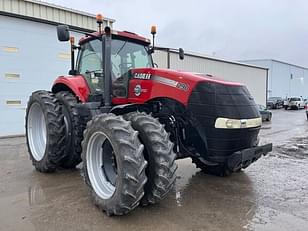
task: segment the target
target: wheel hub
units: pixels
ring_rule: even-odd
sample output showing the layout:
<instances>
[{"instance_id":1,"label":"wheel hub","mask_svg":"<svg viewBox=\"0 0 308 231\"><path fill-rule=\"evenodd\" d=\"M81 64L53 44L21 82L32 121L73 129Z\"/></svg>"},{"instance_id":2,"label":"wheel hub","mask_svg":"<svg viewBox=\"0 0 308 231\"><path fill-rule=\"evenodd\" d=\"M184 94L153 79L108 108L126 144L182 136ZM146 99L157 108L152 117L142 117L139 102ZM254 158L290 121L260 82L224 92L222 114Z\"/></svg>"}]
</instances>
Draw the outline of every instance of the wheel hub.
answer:
<instances>
[{"instance_id":1,"label":"wheel hub","mask_svg":"<svg viewBox=\"0 0 308 231\"><path fill-rule=\"evenodd\" d=\"M102 132L96 132L89 138L89 142L87 148L87 172L93 188L97 195L104 199L108 199L111 198L115 191L116 182L117 174L117 169L116 160L112 146L106 135Z\"/></svg>"},{"instance_id":2,"label":"wheel hub","mask_svg":"<svg viewBox=\"0 0 308 231\"><path fill-rule=\"evenodd\" d=\"M103 161L102 170L103 170L108 181L114 186L115 186L117 174L117 166L114 152L110 143L108 140L105 140L105 141L102 147L102 157Z\"/></svg>"},{"instance_id":3,"label":"wheel hub","mask_svg":"<svg viewBox=\"0 0 308 231\"><path fill-rule=\"evenodd\" d=\"M47 134L46 123L43 111L41 107L38 103L33 103L30 108L28 115L27 124L27 135L29 146L30 149L33 157L36 161L39 161L43 159L45 153L46 147Z\"/></svg>"}]
</instances>

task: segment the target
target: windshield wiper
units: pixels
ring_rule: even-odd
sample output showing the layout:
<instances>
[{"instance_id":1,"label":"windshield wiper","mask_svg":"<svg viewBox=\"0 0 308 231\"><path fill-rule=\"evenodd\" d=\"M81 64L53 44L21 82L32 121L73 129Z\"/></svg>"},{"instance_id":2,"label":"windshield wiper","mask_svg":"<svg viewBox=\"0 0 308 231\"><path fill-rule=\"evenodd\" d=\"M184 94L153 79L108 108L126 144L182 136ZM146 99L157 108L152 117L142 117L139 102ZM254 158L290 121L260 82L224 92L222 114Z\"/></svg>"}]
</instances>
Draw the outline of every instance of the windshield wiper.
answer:
<instances>
[{"instance_id":1,"label":"windshield wiper","mask_svg":"<svg viewBox=\"0 0 308 231\"><path fill-rule=\"evenodd\" d=\"M120 52L121 52L125 45L126 45L127 41L125 41L121 48L118 50L115 56L116 58Z\"/></svg>"}]
</instances>

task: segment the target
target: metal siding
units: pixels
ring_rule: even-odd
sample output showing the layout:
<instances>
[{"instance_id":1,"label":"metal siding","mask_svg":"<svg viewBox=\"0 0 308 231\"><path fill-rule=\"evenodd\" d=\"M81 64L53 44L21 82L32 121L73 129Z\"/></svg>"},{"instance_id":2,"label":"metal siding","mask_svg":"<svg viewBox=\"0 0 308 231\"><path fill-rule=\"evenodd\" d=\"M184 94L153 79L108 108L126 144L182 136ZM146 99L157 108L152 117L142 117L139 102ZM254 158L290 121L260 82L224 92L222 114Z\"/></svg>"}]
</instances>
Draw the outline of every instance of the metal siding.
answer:
<instances>
[{"instance_id":1,"label":"metal siding","mask_svg":"<svg viewBox=\"0 0 308 231\"><path fill-rule=\"evenodd\" d=\"M40 18L40 6L36 4L33 4L33 17Z\"/></svg>"},{"instance_id":2,"label":"metal siding","mask_svg":"<svg viewBox=\"0 0 308 231\"><path fill-rule=\"evenodd\" d=\"M66 8L62 8L55 5L49 4L45 2L25 0L0 0L0 12L2 11L8 13L24 16L27 16L31 18L35 18L39 19L46 20L53 22L67 24L73 26L87 29L92 30L96 30L97 27L96 22L95 15L90 14L83 12ZM114 20L106 18L104 21L104 25L108 25L112 27Z\"/></svg>"},{"instance_id":3,"label":"metal siding","mask_svg":"<svg viewBox=\"0 0 308 231\"><path fill-rule=\"evenodd\" d=\"M47 8L46 11L46 16L47 20L51 21L53 18L53 9L49 8Z\"/></svg>"},{"instance_id":4,"label":"metal siding","mask_svg":"<svg viewBox=\"0 0 308 231\"><path fill-rule=\"evenodd\" d=\"M11 8L13 13L18 13L19 11L19 2L15 0L11 1Z\"/></svg>"},{"instance_id":5,"label":"metal siding","mask_svg":"<svg viewBox=\"0 0 308 231\"><path fill-rule=\"evenodd\" d=\"M26 11L25 2L21 1L20 0L18 4L19 6L19 12L20 14L25 15L26 13Z\"/></svg>"},{"instance_id":6,"label":"metal siding","mask_svg":"<svg viewBox=\"0 0 308 231\"><path fill-rule=\"evenodd\" d=\"M40 9L40 17L45 20L47 20L47 7L45 6L41 6Z\"/></svg>"},{"instance_id":7,"label":"metal siding","mask_svg":"<svg viewBox=\"0 0 308 231\"><path fill-rule=\"evenodd\" d=\"M255 67L248 66L216 60L193 56L185 53L185 60L180 60L177 53L170 52L170 68L172 69L179 70L202 73L210 74L229 81L239 82L245 84L251 93L254 98L256 103L264 105L266 104L267 74L267 70ZM167 67L167 52L163 51L159 51L154 53L154 61L160 66Z\"/></svg>"},{"instance_id":8,"label":"metal siding","mask_svg":"<svg viewBox=\"0 0 308 231\"><path fill-rule=\"evenodd\" d=\"M156 63L157 64L159 68L167 68L167 52L156 50L153 54L153 59L154 63Z\"/></svg>"},{"instance_id":9,"label":"metal siding","mask_svg":"<svg viewBox=\"0 0 308 231\"><path fill-rule=\"evenodd\" d=\"M83 26L82 25L82 16L81 15L77 15L77 24L75 24L79 27Z\"/></svg>"},{"instance_id":10,"label":"metal siding","mask_svg":"<svg viewBox=\"0 0 308 231\"><path fill-rule=\"evenodd\" d=\"M303 96L304 98L308 98L308 94L306 89L308 88L308 69L303 67L273 60L249 60L244 62L246 63L253 64L269 68L269 97L272 96L288 97L295 96ZM293 79L291 79L291 74L293 75Z\"/></svg>"},{"instance_id":11,"label":"metal siding","mask_svg":"<svg viewBox=\"0 0 308 231\"><path fill-rule=\"evenodd\" d=\"M306 69L295 66L278 62L272 61L272 74L271 78L272 86L272 92L273 96L291 97L292 96L302 96L306 98L308 97L306 90L308 86L307 87L308 76L305 76L305 70ZM291 77L291 73L292 75L292 80Z\"/></svg>"},{"instance_id":12,"label":"metal siding","mask_svg":"<svg viewBox=\"0 0 308 231\"><path fill-rule=\"evenodd\" d=\"M3 7L4 5L4 10L11 10L11 1L4 0L4 4Z\"/></svg>"},{"instance_id":13,"label":"metal siding","mask_svg":"<svg viewBox=\"0 0 308 231\"><path fill-rule=\"evenodd\" d=\"M36 90L41 89L49 90L54 79L61 74L66 74L70 67L70 59L59 58L59 53L69 53L69 43L62 43L57 41L56 30L55 26L13 18L12 17L0 16L0 33L7 35L0 37L0 108L1 112L0 131L0 136L22 134L24 133L24 126L25 110L28 98L31 93ZM21 105L7 105L6 100L21 100ZM8 52L2 47L15 47L19 49L15 52ZM17 74L20 78L6 78L11 74ZM74 33L73 34L78 39L83 35Z\"/></svg>"},{"instance_id":14,"label":"metal siding","mask_svg":"<svg viewBox=\"0 0 308 231\"><path fill-rule=\"evenodd\" d=\"M289 66L289 70L286 75L285 78L285 82L289 82L289 96L302 96L306 99L308 95L306 91L308 86L305 85L305 81L307 84L307 75L305 78L305 73L303 68L296 67L291 65L287 65ZM278 82L275 82L277 86L278 85L280 81L278 80L280 79L276 78L274 79ZM292 80L291 77L291 73L292 75ZM282 65L284 64L279 64Z\"/></svg>"},{"instance_id":15,"label":"metal siding","mask_svg":"<svg viewBox=\"0 0 308 231\"><path fill-rule=\"evenodd\" d=\"M32 3L28 3L27 5L26 3L26 16L32 17L33 15L33 4Z\"/></svg>"},{"instance_id":16,"label":"metal siding","mask_svg":"<svg viewBox=\"0 0 308 231\"><path fill-rule=\"evenodd\" d=\"M207 64L205 59L198 58L193 56L185 55L185 59L184 60L180 60L178 57L178 54L172 53L170 55L170 68L173 69L180 70L197 72L204 73L206 72L206 68Z\"/></svg>"}]
</instances>

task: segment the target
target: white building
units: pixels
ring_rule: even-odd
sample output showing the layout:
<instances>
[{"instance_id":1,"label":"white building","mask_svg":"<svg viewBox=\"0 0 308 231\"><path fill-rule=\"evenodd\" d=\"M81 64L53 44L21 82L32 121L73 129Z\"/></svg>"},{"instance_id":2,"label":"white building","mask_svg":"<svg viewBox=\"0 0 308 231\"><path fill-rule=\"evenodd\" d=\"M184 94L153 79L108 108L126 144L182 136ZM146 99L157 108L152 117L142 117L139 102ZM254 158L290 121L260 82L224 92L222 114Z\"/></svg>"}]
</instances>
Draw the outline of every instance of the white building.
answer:
<instances>
[{"instance_id":1,"label":"white building","mask_svg":"<svg viewBox=\"0 0 308 231\"><path fill-rule=\"evenodd\" d=\"M258 59L256 60L248 60L240 61L250 64L261 66L269 69L268 76L268 96L276 96L285 98L286 97L297 96L301 96L308 99L308 68L276 60L270 59Z\"/></svg>"}]
</instances>

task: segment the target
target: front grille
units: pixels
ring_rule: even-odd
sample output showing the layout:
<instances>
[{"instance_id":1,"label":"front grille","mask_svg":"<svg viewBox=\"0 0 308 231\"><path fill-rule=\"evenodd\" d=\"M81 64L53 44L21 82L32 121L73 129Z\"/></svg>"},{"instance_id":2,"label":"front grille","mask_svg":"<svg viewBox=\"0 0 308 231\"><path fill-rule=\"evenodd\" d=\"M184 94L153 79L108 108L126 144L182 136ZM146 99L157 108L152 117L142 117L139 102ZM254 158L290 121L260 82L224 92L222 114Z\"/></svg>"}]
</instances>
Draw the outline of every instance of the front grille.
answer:
<instances>
[{"instance_id":1,"label":"front grille","mask_svg":"<svg viewBox=\"0 0 308 231\"><path fill-rule=\"evenodd\" d=\"M256 105L252 97L245 86L235 86L206 82L202 82L197 85L191 95L188 104L188 109L197 120L205 131L208 145L208 155L221 156L225 156L246 148L252 147L255 143L260 128L238 129L215 129L215 122L216 118L220 117L234 119L250 119L260 117L260 115Z\"/></svg>"}]
</instances>

